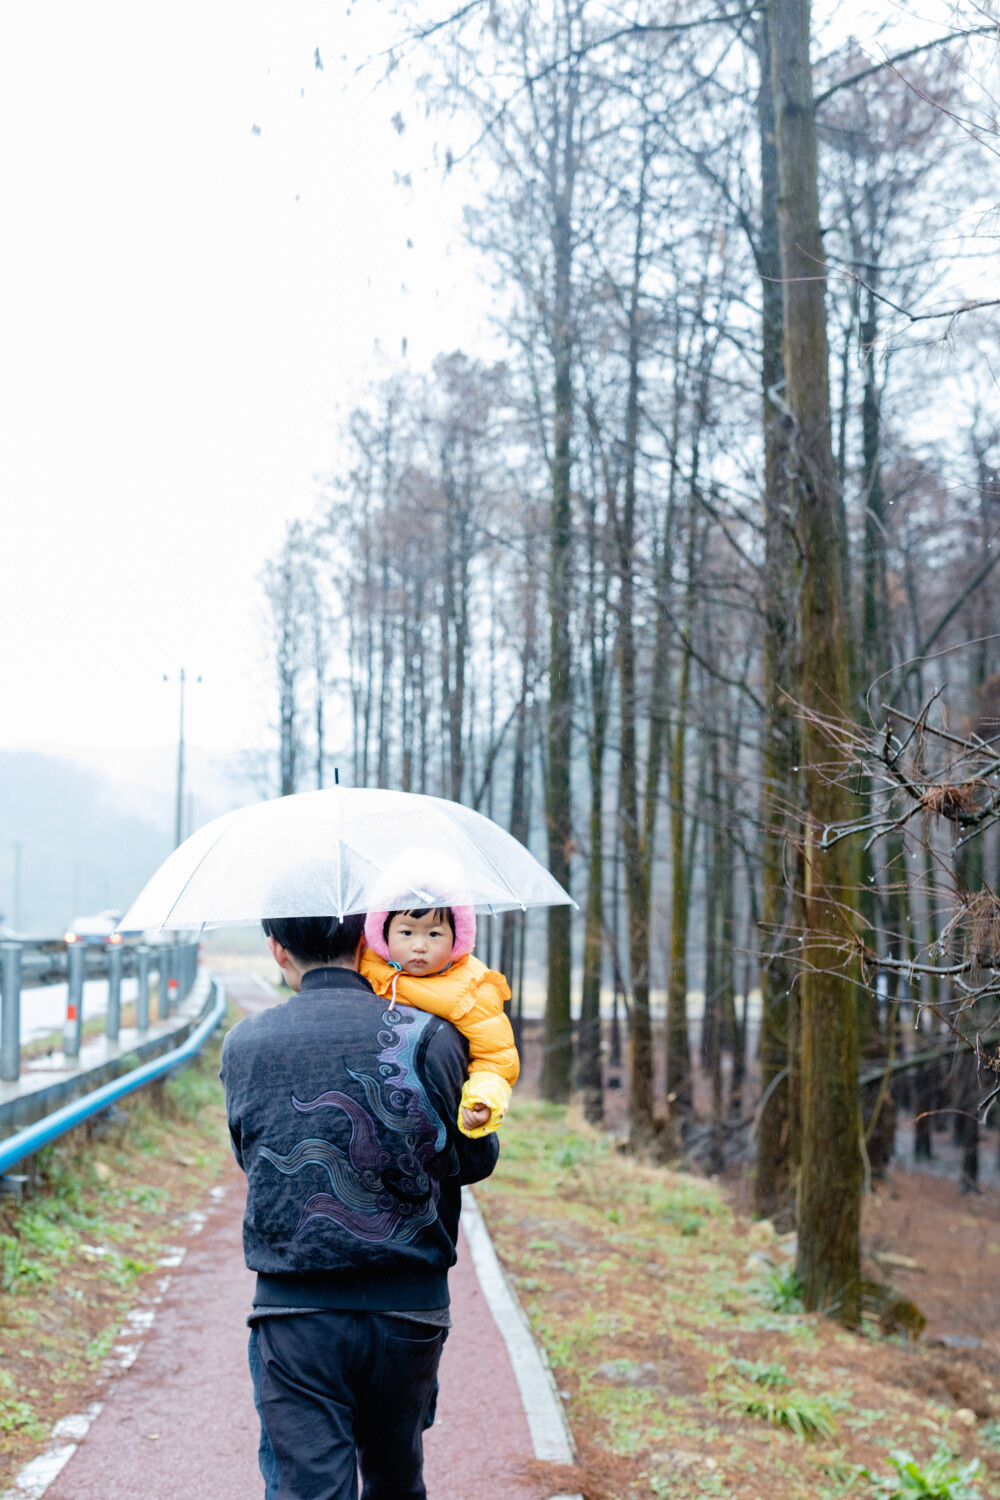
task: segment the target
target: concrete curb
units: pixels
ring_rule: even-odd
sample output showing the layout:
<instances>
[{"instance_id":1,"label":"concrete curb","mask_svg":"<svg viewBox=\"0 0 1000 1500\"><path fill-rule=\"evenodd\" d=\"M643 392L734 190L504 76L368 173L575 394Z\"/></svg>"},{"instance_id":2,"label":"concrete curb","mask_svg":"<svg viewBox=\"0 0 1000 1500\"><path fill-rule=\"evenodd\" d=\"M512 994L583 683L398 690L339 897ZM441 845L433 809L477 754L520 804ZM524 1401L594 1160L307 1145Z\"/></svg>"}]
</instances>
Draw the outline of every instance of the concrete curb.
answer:
<instances>
[{"instance_id":1,"label":"concrete curb","mask_svg":"<svg viewBox=\"0 0 1000 1500\"><path fill-rule=\"evenodd\" d=\"M506 1345L526 1416L536 1459L542 1461L570 1465L576 1461L573 1439L547 1359L536 1342L525 1314L501 1266L479 1206L471 1189L465 1186L462 1190L462 1223L476 1275L493 1319ZM583 1500L581 1495L554 1495L551 1500Z\"/></svg>"}]
</instances>

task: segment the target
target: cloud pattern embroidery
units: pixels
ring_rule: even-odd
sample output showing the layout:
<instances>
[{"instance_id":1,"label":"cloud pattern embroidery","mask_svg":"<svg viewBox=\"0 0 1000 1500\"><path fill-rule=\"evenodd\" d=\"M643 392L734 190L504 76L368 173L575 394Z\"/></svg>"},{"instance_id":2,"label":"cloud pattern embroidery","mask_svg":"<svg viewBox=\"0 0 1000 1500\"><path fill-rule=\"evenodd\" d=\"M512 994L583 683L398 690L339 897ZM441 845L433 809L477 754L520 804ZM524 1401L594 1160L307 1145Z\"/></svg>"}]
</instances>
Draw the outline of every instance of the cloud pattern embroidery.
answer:
<instances>
[{"instance_id":1,"label":"cloud pattern embroidery","mask_svg":"<svg viewBox=\"0 0 1000 1500\"><path fill-rule=\"evenodd\" d=\"M298 1238L312 1221L327 1218L363 1241L407 1243L436 1218L440 1191L439 1162L448 1140L444 1122L432 1106L414 1063L415 1052L430 1016L409 1008L382 1012L378 1039L379 1080L347 1069L364 1094L366 1107L341 1090L329 1090L306 1104L292 1096L293 1107L302 1114L328 1108L338 1109L350 1120L351 1134L347 1151L327 1139L305 1139L284 1157L262 1146L258 1153L284 1175L294 1175L309 1165L324 1169L332 1191L314 1194L304 1203L294 1237Z\"/></svg>"}]
</instances>

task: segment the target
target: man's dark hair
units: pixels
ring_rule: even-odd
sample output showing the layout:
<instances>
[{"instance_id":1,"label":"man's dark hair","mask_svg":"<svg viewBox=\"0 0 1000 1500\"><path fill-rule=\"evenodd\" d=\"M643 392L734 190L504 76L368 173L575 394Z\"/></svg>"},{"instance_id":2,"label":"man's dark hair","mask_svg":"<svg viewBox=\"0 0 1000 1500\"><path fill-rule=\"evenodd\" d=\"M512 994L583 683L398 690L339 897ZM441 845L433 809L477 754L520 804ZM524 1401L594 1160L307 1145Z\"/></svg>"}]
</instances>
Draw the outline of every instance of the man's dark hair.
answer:
<instances>
[{"instance_id":1,"label":"man's dark hair","mask_svg":"<svg viewBox=\"0 0 1000 1500\"><path fill-rule=\"evenodd\" d=\"M329 964L354 954L364 933L365 913L354 913L339 919L332 916L315 916L280 919L264 919L262 925L264 934L286 949L300 965L318 965Z\"/></svg>"},{"instance_id":2,"label":"man's dark hair","mask_svg":"<svg viewBox=\"0 0 1000 1500\"><path fill-rule=\"evenodd\" d=\"M456 934L454 915L451 907L396 910L388 912L383 924L383 941L387 942L389 928L393 918L399 916L408 916L416 919L420 919L430 914L442 922L447 921L451 929L453 942Z\"/></svg>"}]
</instances>

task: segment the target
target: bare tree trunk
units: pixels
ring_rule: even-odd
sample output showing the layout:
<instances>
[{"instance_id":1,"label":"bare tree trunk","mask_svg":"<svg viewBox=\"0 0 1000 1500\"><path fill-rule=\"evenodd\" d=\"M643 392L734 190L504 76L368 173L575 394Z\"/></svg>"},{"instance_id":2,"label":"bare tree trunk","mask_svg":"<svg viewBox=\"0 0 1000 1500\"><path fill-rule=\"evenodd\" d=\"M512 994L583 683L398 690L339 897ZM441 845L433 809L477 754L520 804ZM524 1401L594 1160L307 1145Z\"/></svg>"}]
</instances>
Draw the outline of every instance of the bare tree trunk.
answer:
<instances>
[{"instance_id":1,"label":"bare tree trunk","mask_svg":"<svg viewBox=\"0 0 1000 1500\"><path fill-rule=\"evenodd\" d=\"M613 873L613 885L610 934L606 933L612 950L613 988L613 1003L609 1039L609 1067L616 1069L621 1068L623 1061L620 1008L623 996L620 980L620 919L622 899L621 886L621 840L617 837L614 842ZM616 829L621 828L620 805L615 824Z\"/></svg>"},{"instance_id":2,"label":"bare tree trunk","mask_svg":"<svg viewBox=\"0 0 1000 1500\"><path fill-rule=\"evenodd\" d=\"M878 331L875 286L877 266L867 265L865 274L869 284L865 316L860 328L864 376L862 406L863 478L865 500L862 581L862 642L868 680L873 680L885 667L889 637L889 617L887 580L885 500L881 458L880 397L876 375L875 355Z\"/></svg>"},{"instance_id":3,"label":"bare tree trunk","mask_svg":"<svg viewBox=\"0 0 1000 1500\"><path fill-rule=\"evenodd\" d=\"M573 692L570 626L572 559L571 474L574 407L573 375L572 272L573 242L572 209L575 162L575 126L576 94L573 88L567 101L567 114L551 150L561 158L553 167L552 178L562 186L554 191L552 242L555 289L554 324L552 338L554 365L554 426L548 591L550 629L546 796L549 870L563 888L569 890L572 835L571 773ZM553 905L548 912L548 965L542 1093L547 1100L561 1101L569 1098L572 1084L572 1052L570 907Z\"/></svg>"},{"instance_id":4,"label":"bare tree trunk","mask_svg":"<svg viewBox=\"0 0 1000 1500\"><path fill-rule=\"evenodd\" d=\"M586 633L589 643L590 718L588 752L590 779L590 812L587 901L586 909L578 1054L578 1078L586 1118L595 1125L603 1120L603 1072L600 1005L604 947L604 769L607 738L610 676L607 657L607 573L603 547L599 547L597 512L597 467L593 473L588 518L588 565L586 615ZM592 421L592 453L599 440ZM612 488L606 477L603 486L610 500Z\"/></svg>"},{"instance_id":5,"label":"bare tree trunk","mask_svg":"<svg viewBox=\"0 0 1000 1500\"><path fill-rule=\"evenodd\" d=\"M711 1083L711 1142L709 1160L711 1172L722 1170L722 1132L724 1109L723 1091L720 950L724 940L720 932L722 905L720 883L721 863L725 856L722 840L722 816L717 721L710 705L710 721L706 727L708 736L709 786L707 801L713 812L712 820L704 824L705 932L705 959L702 1061Z\"/></svg>"},{"instance_id":6,"label":"bare tree trunk","mask_svg":"<svg viewBox=\"0 0 1000 1500\"><path fill-rule=\"evenodd\" d=\"M392 442L395 422L395 405L391 399L387 404L383 438L382 471L383 514L380 532L380 562L379 655L380 677L378 708L377 783L380 788L388 788L391 742L392 706L393 624L390 600L390 562L388 529L385 523L390 509L394 479Z\"/></svg>"},{"instance_id":7,"label":"bare tree trunk","mask_svg":"<svg viewBox=\"0 0 1000 1500\"><path fill-rule=\"evenodd\" d=\"M786 396L792 422L789 457L803 569L800 601L801 697L806 709L821 714L847 710L850 689L842 603L842 565L838 494L832 452L823 244L820 230L816 133L810 59L809 0L768 0L780 192L779 221L782 254ZM798 1271L808 1309L831 1308L849 1326L860 1320L860 1198L862 1179L859 1143L857 1011L851 978L843 972L844 904L852 902L856 882L846 841L822 850L822 829L845 818L846 796L822 772L828 749L821 735L807 717L803 730L805 797L805 934L802 980L802 1155L799 1192Z\"/></svg>"},{"instance_id":8,"label":"bare tree trunk","mask_svg":"<svg viewBox=\"0 0 1000 1500\"><path fill-rule=\"evenodd\" d=\"M704 910L704 988L700 1048L700 1060L703 1070L711 1076L720 1046L720 1028L717 1004L718 996L718 982L717 963L718 897L714 862L715 844L712 827L706 822L703 833L704 842L703 869L705 887Z\"/></svg>"},{"instance_id":9,"label":"bare tree trunk","mask_svg":"<svg viewBox=\"0 0 1000 1500\"><path fill-rule=\"evenodd\" d=\"M666 1045L666 1087L671 1111L689 1112L692 1104L690 1051L687 1012L687 946L689 911L688 861L685 840L686 735L689 705L691 665L690 637L693 588L689 572L681 658L671 741L669 773L671 852L671 895L668 964ZM695 519L692 513L688 524L693 528Z\"/></svg>"},{"instance_id":10,"label":"bare tree trunk","mask_svg":"<svg viewBox=\"0 0 1000 1500\"><path fill-rule=\"evenodd\" d=\"M424 617L423 590L422 585L418 579L417 590L417 646L418 652L417 675L417 697L418 765L417 787L420 794L426 794L427 784L428 702L426 676L426 623Z\"/></svg>"},{"instance_id":11,"label":"bare tree trunk","mask_svg":"<svg viewBox=\"0 0 1000 1500\"><path fill-rule=\"evenodd\" d=\"M758 108L761 174L761 225L757 256L762 302L762 367L765 486L764 640L763 653L765 717L762 732L761 822L762 826L761 994L762 1008L759 1048L763 1109L759 1123L754 1207L758 1216L770 1218L790 1203L789 1036L789 1003L792 987L792 966L787 954L792 922L792 882L785 867L788 802L795 801L796 732L786 695L792 688L795 650L795 547L788 512L790 495L786 472L787 433L780 390L783 383L781 261L778 225L778 178L769 22L765 11L758 28L759 83Z\"/></svg>"},{"instance_id":12,"label":"bare tree trunk","mask_svg":"<svg viewBox=\"0 0 1000 1500\"><path fill-rule=\"evenodd\" d=\"M644 855L638 796L637 698L634 593L636 485L638 449L640 370L639 311L646 162L644 142L639 189L628 314L628 368L624 444L624 493L620 518L616 515L619 580L620 773L620 806L627 906L630 974L632 1001L630 1034L631 1052L629 1118L632 1149L645 1149L653 1137L653 1063L649 992L649 870Z\"/></svg>"},{"instance_id":13,"label":"bare tree trunk","mask_svg":"<svg viewBox=\"0 0 1000 1500\"><path fill-rule=\"evenodd\" d=\"M512 768L511 803L509 829L513 837L522 843L527 843L528 831L526 815L527 801L525 781L527 766L526 749L527 741L526 684L522 679L522 696L518 707ZM513 973L518 914L514 911L506 911L503 917L501 934L500 963L501 972L507 977Z\"/></svg>"},{"instance_id":14,"label":"bare tree trunk","mask_svg":"<svg viewBox=\"0 0 1000 1500\"><path fill-rule=\"evenodd\" d=\"M535 577L529 570L527 604L522 647L520 696L517 709L513 760L509 830L520 843L527 845L530 829L530 799L533 758L530 735L528 697L535 656ZM501 933L500 967L505 976L513 975L517 935L520 931L523 964L523 917L512 911L504 914Z\"/></svg>"},{"instance_id":15,"label":"bare tree trunk","mask_svg":"<svg viewBox=\"0 0 1000 1500\"><path fill-rule=\"evenodd\" d=\"M737 1029L735 1003L735 976L734 953L735 928L733 904L733 850L723 818L728 808L720 795L717 819L714 831L714 856L713 860L718 896L717 938L718 950L716 983L717 987L717 1013L720 1035L720 1055L723 1045L728 1045L732 1060L731 1088L735 1077L735 1055L737 1047Z\"/></svg>"}]
</instances>

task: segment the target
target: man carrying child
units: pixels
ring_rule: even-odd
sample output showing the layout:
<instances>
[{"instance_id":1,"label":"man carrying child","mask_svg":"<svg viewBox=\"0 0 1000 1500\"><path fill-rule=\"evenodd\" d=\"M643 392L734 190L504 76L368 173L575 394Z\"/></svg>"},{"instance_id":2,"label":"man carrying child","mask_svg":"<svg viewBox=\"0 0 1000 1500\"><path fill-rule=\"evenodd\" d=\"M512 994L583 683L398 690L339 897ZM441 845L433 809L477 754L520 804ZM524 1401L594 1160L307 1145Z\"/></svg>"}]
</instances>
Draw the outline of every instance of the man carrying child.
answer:
<instances>
[{"instance_id":1,"label":"man carrying child","mask_svg":"<svg viewBox=\"0 0 1000 1500\"><path fill-rule=\"evenodd\" d=\"M483 1120L502 1118L502 1107L462 1099L469 1063L469 1043L444 1016L378 994L359 971L366 917L270 919L264 925L272 953L294 995L286 1003L242 1020L226 1038L221 1067L234 1151L248 1179L244 1242L247 1265L257 1273L250 1337L250 1362L261 1425L260 1461L267 1500L356 1500L360 1464L363 1500L424 1500L421 1435L432 1419L440 1354L449 1325L447 1272L455 1262L461 1186L488 1177L498 1158L496 1135L482 1134ZM430 930L442 921L455 923L450 909L430 913ZM420 954L402 971L420 976Z\"/></svg>"}]
</instances>

